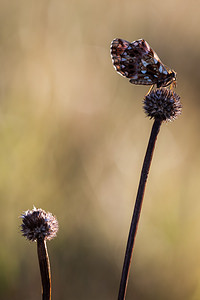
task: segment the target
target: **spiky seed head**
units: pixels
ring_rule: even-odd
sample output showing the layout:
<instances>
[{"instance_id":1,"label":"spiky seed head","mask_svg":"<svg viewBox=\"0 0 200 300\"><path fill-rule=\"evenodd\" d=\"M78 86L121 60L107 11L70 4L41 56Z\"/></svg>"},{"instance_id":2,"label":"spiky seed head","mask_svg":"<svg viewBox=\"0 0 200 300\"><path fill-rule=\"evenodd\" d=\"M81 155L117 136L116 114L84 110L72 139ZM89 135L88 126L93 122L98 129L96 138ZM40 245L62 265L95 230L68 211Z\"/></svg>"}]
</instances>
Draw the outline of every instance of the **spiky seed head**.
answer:
<instances>
[{"instance_id":1,"label":"spiky seed head","mask_svg":"<svg viewBox=\"0 0 200 300\"><path fill-rule=\"evenodd\" d=\"M35 241L38 239L50 240L56 236L58 229L58 222L56 218L50 213L43 210L39 208L38 209L34 207L32 210L28 210L24 212L21 216L22 220L21 229L22 235L31 241Z\"/></svg>"},{"instance_id":2,"label":"spiky seed head","mask_svg":"<svg viewBox=\"0 0 200 300\"><path fill-rule=\"evenodd\" d=\"M182 107L180 100L180 96L178 95L172 90L165 88L158 88L160 89L156 89L152 90L149 94L147 94L143 102L143 107L145 112L148 117L156 119L163 121L172 121L176 119L181 113Z\"/></svg>"}]
</instances>

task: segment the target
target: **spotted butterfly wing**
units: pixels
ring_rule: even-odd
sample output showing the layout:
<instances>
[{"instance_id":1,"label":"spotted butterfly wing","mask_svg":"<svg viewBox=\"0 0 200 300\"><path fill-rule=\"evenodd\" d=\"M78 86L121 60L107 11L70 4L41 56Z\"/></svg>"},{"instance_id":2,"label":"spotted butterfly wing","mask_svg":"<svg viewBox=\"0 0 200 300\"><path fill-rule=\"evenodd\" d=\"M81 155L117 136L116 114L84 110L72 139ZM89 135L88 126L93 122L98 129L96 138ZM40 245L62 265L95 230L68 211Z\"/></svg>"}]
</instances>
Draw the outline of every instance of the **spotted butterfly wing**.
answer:
<instances>
[{"instance_id":1,"label":"spotted butterfly wing","mask_svg":"<svg viewBox=\"0 0 200 300\"><path fill-rule=\"evenodd\" d=\"M154 51L145 40L141 39L131 43L122 39L114 39L111 44L111 55L113 64L117 72L123 76L127 77L131 83L143 85L152 85L156 84L158 88L159 87L165 87L171 84L176 81L176 73L172 70L167 67L162 63L157 55Z\"/></svg>"}]
</instances>

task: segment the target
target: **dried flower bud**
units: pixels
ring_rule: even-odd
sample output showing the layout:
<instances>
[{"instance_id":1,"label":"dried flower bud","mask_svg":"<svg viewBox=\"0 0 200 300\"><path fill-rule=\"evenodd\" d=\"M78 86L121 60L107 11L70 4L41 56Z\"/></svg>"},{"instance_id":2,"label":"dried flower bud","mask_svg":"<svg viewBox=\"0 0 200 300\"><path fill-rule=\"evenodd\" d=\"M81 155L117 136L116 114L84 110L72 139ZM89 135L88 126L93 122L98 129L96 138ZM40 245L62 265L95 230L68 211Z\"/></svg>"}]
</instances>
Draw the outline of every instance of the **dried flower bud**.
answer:
<instances>
[{"instance_id":1,"label":"dried flower bud","mask_svg":"<svg viewBox=\"0 0 200 300\"><path fill-rule=\"evenodd\" d=\"M56 218L50 213L48 211L48 213L41 209L36 209L35 206L32 210L28 210L26 211L21 215L22 221L21 227L22 235L28 239L28 240L35 241L38 239L50 240L56 236L58 229L58 222Z\"/></svg>"},{"instance_id":2,"label":"dried flower bud","mask_svg":"<svg viewBox=\"0 0 200 300\"><path fill-rule=\"evenodd\" d=\"M156 119L163 121L171 121L177 118L181 113L182 106L180 102L180 97L173 91L169 89L163 88L159 88L161 89L157 89L153 90L148 94L146 96L143 103L144 103L143 108L148 117Z\"/></svg>"}]
</instances>

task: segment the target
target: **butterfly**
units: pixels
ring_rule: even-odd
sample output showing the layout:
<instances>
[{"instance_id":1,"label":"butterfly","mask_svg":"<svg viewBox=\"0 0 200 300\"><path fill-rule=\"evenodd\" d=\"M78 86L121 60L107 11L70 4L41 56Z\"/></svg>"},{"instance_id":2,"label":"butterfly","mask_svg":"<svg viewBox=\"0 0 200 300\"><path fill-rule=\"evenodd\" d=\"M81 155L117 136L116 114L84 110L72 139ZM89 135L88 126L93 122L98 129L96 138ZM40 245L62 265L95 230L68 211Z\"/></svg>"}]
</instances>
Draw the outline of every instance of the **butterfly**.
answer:
<instances>
[{"instance_id":1,"label":"butterfly","mask_svg":"<svg viewBox=\"0 0 200 300\"><path fill-rule=\"evenodd\" d=\"M172 84L175 85L176 83L176 72L163 64L153 49L149 45L145 40L141 39L135 41L131 43L127 41L122 39L117 38L112 41L111 46L111 56L113 65L118 73L128 78L131 83L141 85L150 85L160 87L166 87Z\"/></svg>"}]
</instances>

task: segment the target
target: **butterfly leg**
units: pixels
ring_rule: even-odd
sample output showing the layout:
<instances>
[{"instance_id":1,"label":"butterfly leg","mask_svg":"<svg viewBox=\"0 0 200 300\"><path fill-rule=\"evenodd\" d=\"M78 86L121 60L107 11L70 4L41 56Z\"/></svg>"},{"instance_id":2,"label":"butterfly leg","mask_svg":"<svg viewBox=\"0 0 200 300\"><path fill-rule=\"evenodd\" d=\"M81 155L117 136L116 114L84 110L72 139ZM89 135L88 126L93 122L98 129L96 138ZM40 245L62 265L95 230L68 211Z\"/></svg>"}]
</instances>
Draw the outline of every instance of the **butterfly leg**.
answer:
<instances>
[{"instance_id":1,"label":"butterfly leg","mask_svg":"<svg viewBox=\"0 0 200 300\"><path fill-rule=\"evenodd\" d=\"M173 81L169 86L169 88L173 90L175 87L176 89L176 81Z\"/></svg>"},{"instance_id":2,"label":"butterfly leg","mask_svg":"<svg viewBox=\"0 0 200 300\"><path fill-rule=\"evenodd\" d=\"M149 90L145 96L146 96L153 90L154 86L155 85L151 85L151 86Z\"/></svg>"},{"instance_id":3,"label":"butterfly leg","mask_svg":"<svg viewBox=\"0 0 200 300\"><path fill-rule=\"evenodd\" d=\"M176 86L176 81L174 81L170 84L169 88L172 92L172 96L174 100L175 102L176 100L173 94L174 90L174 89Z\"/></svg>"}]
</instances>

